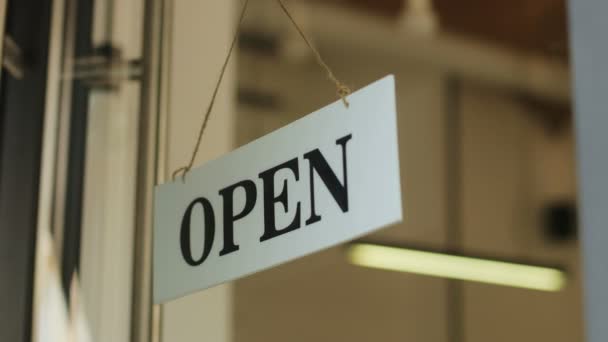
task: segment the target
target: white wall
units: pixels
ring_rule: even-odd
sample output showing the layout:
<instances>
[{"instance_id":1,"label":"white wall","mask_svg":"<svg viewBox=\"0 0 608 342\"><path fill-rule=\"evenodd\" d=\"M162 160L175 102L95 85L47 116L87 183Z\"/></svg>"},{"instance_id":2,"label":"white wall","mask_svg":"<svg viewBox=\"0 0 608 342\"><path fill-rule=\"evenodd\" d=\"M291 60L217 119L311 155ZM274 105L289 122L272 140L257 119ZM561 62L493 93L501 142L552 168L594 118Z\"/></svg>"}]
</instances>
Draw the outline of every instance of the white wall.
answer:
<instances>
[{"instance_id":1,"label":"white wall","mask_svg":"<svg viewBox=\"0 0 608 342\"><path fill-rule=\"evenodd\" d=\"M189 161L202 119L230 43L235 25L235 4L231 1L171 0L172 6L170 29L171 48L167 84L170 94L166 111L168 116L165 177L170 177L174 170L184 165ZM227 342L232 340L232 284L226 284L164 304L162 310L161 322L162 341L204 341ZM200 152L195 165L229 152L234 146L234 73L230 70L225 78L203 140Z\"/></svg>"}]
</instances>

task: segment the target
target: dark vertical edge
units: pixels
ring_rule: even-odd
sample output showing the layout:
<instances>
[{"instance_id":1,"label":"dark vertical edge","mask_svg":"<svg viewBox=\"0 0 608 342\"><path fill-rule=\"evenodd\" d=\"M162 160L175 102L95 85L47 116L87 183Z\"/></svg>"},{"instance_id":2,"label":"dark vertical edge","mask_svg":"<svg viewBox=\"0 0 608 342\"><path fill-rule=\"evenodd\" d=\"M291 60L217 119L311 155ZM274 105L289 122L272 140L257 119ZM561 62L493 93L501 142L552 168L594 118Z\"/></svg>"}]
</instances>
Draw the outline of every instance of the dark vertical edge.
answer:
<instances>
[{"instance_id":1,"label":"dark vertical edge","mask_svg":"<svg viewBox=\"0 0 608 342\"><path fill-rule=\"evenodd\" d=\"M445 160L446 210L446 246L449 253L460 254L462 249L461 204L462 178L461 105L460 99L461 93L460 79L453 75L446 75L444 81L444 87L442 96L444 100L443 107L445 127L444 126ZM446 280L447 318L448 342L465 342L464 319L464 303L463 282L459 280Z\"/></svg>"},{"instance_id":2,"label":"dark vertical edge","mask_svg":"<svg viewBox=\"0 0 608 342\"><path fill-rule=\"evenodd\" d=\"M69 298L70 284L72 276L80 268L80 248L85 168L88 118L89 106L89 90L80 80L72 80L73 84L71 101L69 139L66 198L64 218L64 238L62 248L61 273L62 285L67 298ZM73 58L90 55L93 49L92 40L93 0L78 0L76 14L77 18L74 54Z\"/></svg>"},{"instance_id":3,"label":"dark vertical edge","mask_svg":"<svg viewBox=\"0 0 608 342\"><path fill-rule=\"evenodd\" d=\"M19 341L30 342L32 335L33 296L37 230L37 218L43 123L44 119L51 8L53 0L15 0L9 2L7 10L6 33L12 37L23 53L25 70L23 79L17 80L7 73L3 73L1 89L0 110L2 114L0 155L0 341Z\"/></svg>"}]
</instances>

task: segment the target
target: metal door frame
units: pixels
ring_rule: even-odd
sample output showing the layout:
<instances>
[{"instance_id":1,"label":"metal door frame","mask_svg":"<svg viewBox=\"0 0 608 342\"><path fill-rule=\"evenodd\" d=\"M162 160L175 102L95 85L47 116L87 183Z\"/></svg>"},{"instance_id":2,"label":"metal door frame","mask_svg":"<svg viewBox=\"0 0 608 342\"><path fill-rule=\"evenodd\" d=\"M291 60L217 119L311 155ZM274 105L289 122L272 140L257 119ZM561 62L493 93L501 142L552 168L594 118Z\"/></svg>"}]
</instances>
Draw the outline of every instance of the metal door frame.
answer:
<instances>
[{"instance_id":1,"label":"metal door frame","mask_svg":"<svg viewBox=\"0 0 608 342\"><path fill-rule=\"evenodd\" d=\"M45 110L45 99L49 45L50 18L53 1L21 0L10 2L6 9L5 34L10 34L17 46L29 57L20 79L8 73L3 74L1 87L2 97L1 101L0 150L0 280L0 341L30 341L32 334L32 318L34 274L37 228L37 216L39 193L39 178L43 125ZM8 2L2 1L3 6Z\"/></svg>"}]
</instances>

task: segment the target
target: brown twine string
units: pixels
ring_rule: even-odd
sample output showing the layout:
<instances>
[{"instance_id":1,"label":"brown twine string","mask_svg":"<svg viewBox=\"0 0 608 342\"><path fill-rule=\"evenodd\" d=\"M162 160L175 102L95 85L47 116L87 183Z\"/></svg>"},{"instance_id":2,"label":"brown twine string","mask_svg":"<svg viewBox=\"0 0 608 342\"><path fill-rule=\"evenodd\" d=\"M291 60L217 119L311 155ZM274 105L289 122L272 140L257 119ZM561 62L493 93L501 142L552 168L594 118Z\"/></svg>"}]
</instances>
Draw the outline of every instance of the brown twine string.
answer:
<instances>
[{"instance_id":1,"label":"brown twine string","mask_svg":"<svg viewBox=\"0 0 608 342\"><path fill-rule=\"evenodd\" d=\"M188 165L180 168L174 171L172 177L174 181L176 177L181 171L182 175L182 181L185 182L185 177L192 167L199 150L201 141L213 108L223 78L233 51L237 41L240 30L249 1L250 0L245 0L240 15L237 29L235 33L226 58L223 65L207 110L204 116L203 122L199 131L196 143Z\"/></svg>"},{"instance_id":2,"label":"brown twine string","mask_svg":"<svg viewBox=\"0 0 608 342\"><path fill-rule=\"evenodd\" d=\"M314 54L319 65L324 68L327 73L328 78L336 85L337 91L338 94L347 108L349 107L349 103L346 98L351 92L350 88L337 79L337 78L333 73L330 67L328 66L310 40L297 23L287 8L282 0L276 0L279 4L283 11L290 20L310 49Z\"/></svg>"},{"instance_id":3,"label":"brown twine string","mask_svg":"<svg viewBox=\"0 0 608 342\"><path fill-rule=\"evenodd\" d=\"M210 102L204 116L203 122L200 129L195 146L188 165L180 168L174 171L172 177L174 181L178 173L182 173L182 181L185 182L185 177L192 167L199 150L203 135L207 125L222 81L230 59L237 41L249 1L245 0L241 11L237 28L227 55L223 65ZM290 20L308 46L314 54L318 63L327 73L328 78L336 85L338 95L342 100L347 109L350 105L346 97L351 94L351 89L337 79L330 68L322 58L320 54L297 23L285 5L282 0L277 0L281 8Z\"/></svg>"}]
</instances>

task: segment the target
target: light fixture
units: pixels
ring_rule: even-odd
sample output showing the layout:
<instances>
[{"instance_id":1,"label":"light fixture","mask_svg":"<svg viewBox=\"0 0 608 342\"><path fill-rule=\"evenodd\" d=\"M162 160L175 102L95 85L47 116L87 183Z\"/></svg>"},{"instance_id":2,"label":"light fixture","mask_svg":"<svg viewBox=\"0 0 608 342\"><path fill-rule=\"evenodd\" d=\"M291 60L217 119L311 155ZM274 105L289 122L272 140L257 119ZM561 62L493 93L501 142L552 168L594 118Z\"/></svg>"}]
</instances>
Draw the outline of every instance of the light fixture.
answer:
<instances>
[{"instance_id":1,"label":"light fixture","mask_svg":"<svg viewBox=\"0 0 608 342\"><path fill-rule=\"evenodd\" d=\"M559 269L477 258L431 252L366 243L354 243L349 246L347 253L349 261L356 265L387 270L412 273L454 279L530 289L545 291L560 291L566 283L566 274Z\"/></svg>"}]
</instances>

